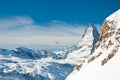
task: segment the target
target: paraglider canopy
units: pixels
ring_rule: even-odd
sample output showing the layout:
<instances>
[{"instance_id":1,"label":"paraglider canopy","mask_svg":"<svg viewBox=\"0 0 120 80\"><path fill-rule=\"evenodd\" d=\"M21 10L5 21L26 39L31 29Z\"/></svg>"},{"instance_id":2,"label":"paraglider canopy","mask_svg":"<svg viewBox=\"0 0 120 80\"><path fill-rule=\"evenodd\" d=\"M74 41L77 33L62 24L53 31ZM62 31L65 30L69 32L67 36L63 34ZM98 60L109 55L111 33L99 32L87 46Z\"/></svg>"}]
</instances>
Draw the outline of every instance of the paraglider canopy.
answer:
<instances>
[{"instance_id":1,"label":"paraglider canopy","mask_svg":"<svg viewBox=\"0 0 120 80\"><path fill-rule=\"evenodd\" d=\"M55 41L55 43L54 41L55 45L59 45L59 42Z\"/></svg>"}]
</instances>

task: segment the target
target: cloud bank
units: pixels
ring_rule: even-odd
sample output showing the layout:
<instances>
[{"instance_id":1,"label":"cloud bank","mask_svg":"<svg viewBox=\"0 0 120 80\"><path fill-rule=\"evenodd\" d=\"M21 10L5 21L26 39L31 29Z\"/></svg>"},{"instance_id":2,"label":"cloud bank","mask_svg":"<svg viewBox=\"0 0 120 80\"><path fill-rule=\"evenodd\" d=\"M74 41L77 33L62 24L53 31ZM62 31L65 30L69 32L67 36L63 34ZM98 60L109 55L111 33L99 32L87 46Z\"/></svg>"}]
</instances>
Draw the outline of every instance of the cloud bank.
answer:
<instances>
[{"instance_id":1,"label":"cloud bank","mask_svg":"<svg viewBox=\"0 0 120 80\"><path fill-rule=\"evenodd\" d=\"M21 46L31 47L34 48L38 48L45 45L47 46L47 45L51 46L50 45L54 46L56 41L59 42L59 46L66 45L71 45L76 44L81 37L84 32L86 25L70 24L67 23L63 21L55 20L52 21L43 25L37 24L35 22L31 17L27 16L22 17L20 16L13 16L15 17L4 18L0 19L0 45L1 43L0 47L3 48L13 48Z\"/></svg>"}]
</instances>

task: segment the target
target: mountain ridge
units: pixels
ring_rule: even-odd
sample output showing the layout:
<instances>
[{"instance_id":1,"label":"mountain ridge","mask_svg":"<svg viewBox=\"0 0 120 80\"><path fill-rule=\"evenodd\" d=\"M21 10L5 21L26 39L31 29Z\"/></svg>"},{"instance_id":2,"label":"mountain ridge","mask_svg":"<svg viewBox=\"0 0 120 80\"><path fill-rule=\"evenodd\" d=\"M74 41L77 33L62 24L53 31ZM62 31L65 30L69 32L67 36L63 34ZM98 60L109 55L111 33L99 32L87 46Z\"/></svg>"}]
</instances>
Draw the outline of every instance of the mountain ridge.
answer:
<instances>
[{"instance_id":1,"label":"mountain ridge","mask_svg":"<svg viewBox=\"0 0 120 80\"><path fill-rule=\"evenodd\" d=\"M74 48L76 49L72 51L74 52L69 53L67 57L68 60L72 60L70 61L75 63L72 64L78 65L82 63L84 63L85 59L89 57L93 51L94 47L93 45L97 42L99 34L98 31L94 25L90 24L88 24L88 26L85 31L81 39L81 41L79 41L76 48Z\"/></svg>"},{"instance_id":2,"label":"mountain ridge","mask_svg":"<svg viewBox=\"0 0 120 80\"><path fill-rule=\"evenodd\" d=\"M19 47L13 50L1 49L0 50L0 73L3 75L0 75L0 79L19 80L63 80L73 71L74 67L77 63L73 63L75 62L72 60L80 60L75 58L73 59L71 60L68 56L71 52L73 56L75 51L77 53L83 50L81 50L79 51L79 47L78 45L74 45L76 46L67 47L63 50L61 50L50 52L46 50L35 50L28 48L23 47ZM98 38L93 35L93 30L97 30L92 28L96 28L92 26L94 25L89 24L87 29L85 30L89 31L85 33L85 39L80 41L83 45L79 44L83 47L86 46L85 50L86 49L90 50L89 51L89 52L80 56L80 57L84 57L86 54L87 56L89 55L87 54L91 55L91 51L93 47L94 37L96 38ZM89 44L91 45L85 44L89 41L84 41L86 38L90 41ZM91 36L88 35L91 34ZM91 39L88 39L90 37ZM83 59L83 58L80 59L84 60Z\"/></svg>"},{"instance_id":3,"label":"mountain ridge","mask_svg":"<svg viewBox=\"0 0 120 80\"><path fill-rule=\"evenodd\" d=\"M119 10L115 12L106 18L104 22L103 23L102 28L98 41L95 45L95 49L93 53L80 68L78 72L78 70L74 70L66 79L67 80L91 80L89 79L96 80L119 80L120 78L118 74L120 73L120 68L119 70L120 64L119 65L120 61L119 62L120 55L120 25L120 8Z\"/></svg>"}]
</instances>

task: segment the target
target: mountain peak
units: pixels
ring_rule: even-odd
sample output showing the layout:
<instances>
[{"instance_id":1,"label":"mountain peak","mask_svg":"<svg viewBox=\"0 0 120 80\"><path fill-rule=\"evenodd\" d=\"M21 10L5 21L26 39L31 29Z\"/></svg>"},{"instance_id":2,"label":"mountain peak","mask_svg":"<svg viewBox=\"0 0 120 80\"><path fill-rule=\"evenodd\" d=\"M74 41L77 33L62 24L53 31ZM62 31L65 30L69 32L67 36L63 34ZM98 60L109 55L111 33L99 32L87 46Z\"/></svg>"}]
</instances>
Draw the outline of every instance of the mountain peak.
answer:
<instances>
[{"instance_id":1,"label":"mountain peak","mask_svg":"<svg viewBox=\"0 0 120 80\"><path fill-rule=\"evenodd\" d=\"M89 22L88 26L85 31L84 36L83 34L82 38L88 37L86 38L93 36L95 36L94 33L97 35L99 35L98 32L98 31L94 25L90 23ZM97 36L97 37L98 37L99 36Z\"/></svg>"},{"instance_id":2,"label":"mountain peak","mask_svg":"<svg viewBox=\"0 0 120 80\"><path fill-rule=\"evenodd\" d=\"M68 60L72 62L72 64L78 65L82 63L84 63L85 59L89 57L89 55L93 52L94 46L93 45L97 42L98 38L99 35L97 30L96 27L95 28L92 24L88 24L88 25L87 29L86 29L84 34L82 38L79 42L77 46L74 51L68 54L67 59Z\"/></svg>"},{"instance_id":3,"label":"mountain peak","mask_svg":"<svg viewBox=\"0 0 120 80\"><path fill-rule=\"evenodd\" d=\"M77 46L79 47L84 45L93 45L97 42L99 35L99 33L95 26L90 23L89 23L87 28L86 28L85 32L82 37L81 41L79 42ZM91 44L91 43L92 43L93 44Z\"/></svg>"},{"instance_id":4,"label":"mountain peak","mask_svg":"<svg viewBox=\"0 0 120 80\"><path fill-rule=\"evenodd\" d=\"M93 24L89 23L88 26L88 27L92 27L93 29Z\"/></svg>"},{"instance_id":5,"label":"mountain peak","mask_svg":"<svg viewBox=\"0 0 120 80\"><path fill-rule=\"evenodd\" d=\"M79 79L84 80L91 80L89 79L98 80L105 80L103 79L112 80L119 80L120 78L118 74L112 74L115 73L120 73L120 68L119 70L120 64L118 64L120 61L119 62L120 56L120 8L119 10L115 12L111 15L108 17L107 17L102 26L102 30L98 41L96 45L95 44L95 48L96 48L92 54L88 59L89 60L86 60L85 64L80 65L79 69L74 70L70 75L71 76L68 76L66 80L81 80Z\"/></svg>"}]
</instances>

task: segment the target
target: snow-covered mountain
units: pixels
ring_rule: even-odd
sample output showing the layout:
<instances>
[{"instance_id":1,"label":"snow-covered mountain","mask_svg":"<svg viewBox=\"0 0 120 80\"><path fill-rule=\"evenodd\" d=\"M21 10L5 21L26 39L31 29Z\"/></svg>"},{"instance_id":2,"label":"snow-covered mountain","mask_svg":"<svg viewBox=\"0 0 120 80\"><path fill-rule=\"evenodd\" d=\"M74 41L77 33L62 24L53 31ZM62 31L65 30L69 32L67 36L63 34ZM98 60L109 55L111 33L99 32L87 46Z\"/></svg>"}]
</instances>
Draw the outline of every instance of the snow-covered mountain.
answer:
<instances>
[{"instance_id":1,"label":"snow-covered mountain","mask_svg":"<svg viewBox=\"0 0 120 80\"><path fill-rule=\"evenodd\" d=\"M74 69L74 65L76 65L77 64L79 60L83 60L82 56L84 59L90 55L93 50L93 46L96 42L98 37L98 32L94 26L90 24L89 24L87 29L86 30L82 39L77 45L71 47L67 47L63 50L54 51L50 52L46 50L35 50L23 47L20 47L13 50L1 49L0 50L0 80L65 80L65 79ZM76 55L78 56L75 56Z\"/></svg>"},{"instance_id":2,"label":"snow-covered mountain","mask_svg":"<svg viewBox=\"0 0 120 80\"><path fill-rule=\"evenodd\" d=\"M52 54L44 50L40 51L41 50L34 50L23 47L19 47L21 48L17 48L14 50L0 49L0 80L64 80L69 73L73 70L73 66L67 63L60 63L59 60L52 56L55 54L50 55Z\"/></svg>"},{"instance_id":3,"label":"snow-covered mountain","mask_svg":"<svg viewBox=\"0 0 120 80\"><path fill-rule=\"evenodd\" d=\"M48 52L44 50L45 51L41 50L33 50L28 48L22 47L20 47L13 50L1 49L0 50L0 54L8 56L12 56L21 58L26 59L40 59L46 57L48 57L49 53L50 52Z\"/></svg>"},{"instance_id":4,"label":"snow-covered mountain","mask_svg":"<svg viewBox=\"0 0 120 80\"><path fill-rule=\"evenodd\" d=\"M120 8L119 10L115 12L105 19L104 24L103 22L101 33L99 37L98 41L95 45L95 48L93 54L89 57L90 58L86 60L85 63L79 66L79 69L76 70L76 69L65 79L68 80L91 80L89 79L96 80L120 80L120 75L119 77L120 71L120 67L119 69L120 65Z\"/></svg>"},{"instance_id":5,"label":"snow-covered mountain","mask_svg":"<svg viewBox=\"0 0 120 80\"><path fill-rule=\"evenodd\" d=\"M35 50L23 47L18 47L20 48L17 48L13 50L3 49L1 47L0 52L0 54L8 56L12 56L21 58L26 59L30 59L34 60L38 59L51 57L52 58L57 59L61 59L62 57L62 59L66 57L67 53L68 53L71 51L67 49L65 50L54 51L40 50ZM61 55L57 54L61 52Z\"/></svg>"},{"instance_id":6,"label":"snow-covered mountain","mask_svg":"<svg viewBox=\"0 0 120 80\"><path fill-rule=\"evenodd\" d=\"M72 45L74 46L67 46L62 50L57 50L52 52L56 55L56 59L66 59L68 54L70 53L77 48L77 45Z\"/></svg>"},{"instance_id":7,"label":"snow-covered mountain","mask_svg":"<svg viewBox=\"0 0 120 80\"><path fill-rule=\"evenodd\" d=\"M86 59L90 56L93 51L94 44L97 42L99 35L98 31L95 26L91 25L93 24L88 24L88 26L86 30L85 31L84 36L83 34L82 38L77 45L77 46L72 52L67 55L67 60L71 61L72 64L78 65L82 63L84 63L85 59Z\"/></svg>"}]
</instances>

